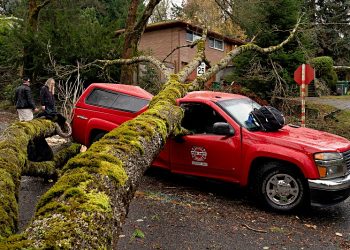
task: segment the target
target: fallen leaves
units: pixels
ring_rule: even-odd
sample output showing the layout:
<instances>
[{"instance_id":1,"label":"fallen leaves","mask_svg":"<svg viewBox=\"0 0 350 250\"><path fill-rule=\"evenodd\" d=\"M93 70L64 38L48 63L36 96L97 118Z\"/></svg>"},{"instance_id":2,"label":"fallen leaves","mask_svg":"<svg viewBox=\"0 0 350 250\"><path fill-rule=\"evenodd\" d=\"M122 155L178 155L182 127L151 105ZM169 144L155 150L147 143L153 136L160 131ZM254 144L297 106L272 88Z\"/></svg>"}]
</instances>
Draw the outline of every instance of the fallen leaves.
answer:
<instances>
[{"instance_id":1,"label":"fallen leaves","mask_svg":"<svg viewBox=\"0 0 350 250\"><path fill-rule=\"evenodd\" d=\"M343 237L343 234L338 232L336 232L335 235L341 237Z\"/></svg>"},{"instance_id":2,"label":"fallen leaves","mask_svg":"<svg viewBox=\"0 0 350 250\"><path fill-rule=\"evenodd\" d=\"M317 229L317 226L312 224L304 224L306 227L310 228Z\"/></svg>"}]
</instances>

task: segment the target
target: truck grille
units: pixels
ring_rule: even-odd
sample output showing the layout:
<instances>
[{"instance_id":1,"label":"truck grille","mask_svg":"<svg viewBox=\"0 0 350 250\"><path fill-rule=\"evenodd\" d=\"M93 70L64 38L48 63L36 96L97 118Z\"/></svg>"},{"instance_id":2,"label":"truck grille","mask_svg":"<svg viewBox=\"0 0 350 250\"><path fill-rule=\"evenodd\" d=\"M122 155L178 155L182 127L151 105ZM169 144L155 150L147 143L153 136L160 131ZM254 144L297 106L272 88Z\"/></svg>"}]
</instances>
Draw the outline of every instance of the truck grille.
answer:
<instances>
[{"instance_id":1,"label":"truck grille","mask_svg":"<svg viewBox=\"0 0 350 250\"><path fill-rule=\"evenodd\" d=\"M347 169L347 174L349 174L350 172L350 150L349 150L345 152L343 152L343 157L346 163Z\"/></svg>"}]
</instances>

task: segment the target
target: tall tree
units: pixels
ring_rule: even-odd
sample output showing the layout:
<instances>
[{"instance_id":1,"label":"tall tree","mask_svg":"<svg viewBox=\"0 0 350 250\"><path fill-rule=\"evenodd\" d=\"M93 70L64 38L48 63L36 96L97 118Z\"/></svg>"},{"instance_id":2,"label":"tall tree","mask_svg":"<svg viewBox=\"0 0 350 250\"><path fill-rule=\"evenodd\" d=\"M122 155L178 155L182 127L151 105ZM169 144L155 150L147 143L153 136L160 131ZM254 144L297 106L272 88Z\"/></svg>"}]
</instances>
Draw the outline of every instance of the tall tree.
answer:
<instances>
[{"instance_id":1,"label":"tall tree","mask_svg":"<svg viewBox=\"0 0 350 250\"><path fill-rule=\"evenodd\" d=\"M38 23L40 11L53 0L43 0L45 1L37 0L28 0L28 14L26 22L27 24L27 28L26 33L29 39L28 43L24 43L23 54L23 74L30 76L35 79L36 75L36 71L34 69L35 65L34 64L34 57L31 52L36 46L36 41L35 37L38 30Z\"/></svg>"},{"instance_id":2,"label":"tall tree","mask_svg":"<svg viewBox=\"0 0 350 250\"><path fill-rule=\"evenodd\" d=\"M140 41L141 36L150 17L154 9L161 0L150 0L148 3L139 19L137 21L137 11L139 4L139 0L131 0L130 2L128 14L124 36L124 44L123 49L122 58L127 59L132 57L136 55L138 45ZM122 65L121 71L120 82L125 83L133 83L133 68L129 65Z\"/></svg>"},{"instance_id":3,"label":"tall tree","mask_svg":"<svg viewBox=\"0 0 350 250\"><path fill-rule=\"evenodd\" d=\"M0 64L1 68L7 68L9 67L18 69L18 62L21 61L21 66L25 62L24 66L25 70L24 74L35 75L38 81L58 73L52 64L59 68L66 69L67 72L79 63L91 61L97 58L112 58L119 57L121 49L118 48L120 42L115 40L114 34L115 30L125 24L126 11L123 10L128 0L99 1L95 0L89 0L85 1L81 0L74 1L62 0L58 1L51 1L48 8L44 6L44 0L39 7L39 1L35 2L31 2L31 14L29 15L29 1L21 1L18 7L15 1L11 6L14 10L13 14L18 17L26 17L23 21L19 18L12 27L6 34L0 32L0 39L3 45L0 51ZM104 80L105 73L113 72L111 77L115 78L119 77L115 70L104 72L95 68L87 69L82 72L84 79L90 78L89 81ZM12 79L16 79L21 73L12 74Z\"/></svg>"},{"instance_id":4,"label":"tall tree","mask_svg":"<svg viewBox=\"0 0 350 250\"><path fill-rule=\"evenodd\" d=\"M331 56L337 65L346 65L350 64L350 1L346 0L320 0L318 1L310 1L309 5L314 6L310 11L310 16L312 16L314 21L314 29L316 36L316 43L319 49L316 56Z\"/></svg>"},{"instance_id":5,"label":"tall tree","mask_svg":"<svg viewBox=\"0 0 350 250\"><path fill-rule=\"evenodd\" d=\"M289 89L293 83L292 74L297 66L305 60L305 53L304 48L300 48L297 42L293 42L284 47L283 49L269 55L260 55L253 52L237 57L234 62L236 66L231 76L225 80L238 82L239 83L253 92L258 94L265 99L269 99L275 95L281 96L286 94L285 90ZM271 42L276 43L284 39L289 32L288 27L295 22L303 7L301 0L280 0L254 1L256 0L242 1L216 0L221 8L230 7L222 10L226 12L230 17L233 22L237 22L236 17L239 17L239 23L246 32L248 39L261 46L265 46ZM306 39L302 33L298 38L306 43ZM254 5L250 4L255 1ZM270 91L274 89L277 91Z\"/></svg>"},{"instance_id":6,"label":"tall tree","mask_svg":"<svg viewBox=\"0 0 350 250\"><path fill-rule=\"evenodd\" d=\"M223 35L239 38L245 38L244 32L241 28L237 22L233 22L228 16L226 12L221 9L214 0L200 1L202 0L187 0L182 6L178 7L175 13L177 14L177 18L196 25L204 25L210 29L210 30L215 31Z\"/></svg>"}]
</instances>

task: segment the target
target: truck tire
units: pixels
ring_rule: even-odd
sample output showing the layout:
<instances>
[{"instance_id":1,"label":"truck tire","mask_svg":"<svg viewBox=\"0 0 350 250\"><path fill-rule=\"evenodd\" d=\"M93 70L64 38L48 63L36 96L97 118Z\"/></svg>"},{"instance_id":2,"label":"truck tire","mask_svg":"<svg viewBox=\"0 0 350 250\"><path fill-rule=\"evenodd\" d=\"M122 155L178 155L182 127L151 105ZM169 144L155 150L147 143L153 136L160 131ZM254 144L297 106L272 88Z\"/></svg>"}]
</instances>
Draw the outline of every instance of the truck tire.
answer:
<instances>
[{"instance_id":1,"label":"truck tire","mask_svg":"<svg viewBox=\"0 0 350 250\"><path fill-rule=\"evenodd\" d=\"M255 194L258 195L258 199L267 207L275 211L282 212L290 212L301 208L307 205L307 200L308 194L306 182L304 177L291 167L288 167L279 162L269 162L264 164L263 168L257 173L257 179L255 187Z\"/></svg>"},{"instance_id":2,"label":"truck tire","mask_svg":"<svg viewBox=\"0 0 350 250\"><path fill-rule=\"evenodd\" d=\"M103 131L99 131L97 132L92 134L90 141L90 145L91 145L95 142L102 138L107 132Z\"/></svg>"}]
</instances>

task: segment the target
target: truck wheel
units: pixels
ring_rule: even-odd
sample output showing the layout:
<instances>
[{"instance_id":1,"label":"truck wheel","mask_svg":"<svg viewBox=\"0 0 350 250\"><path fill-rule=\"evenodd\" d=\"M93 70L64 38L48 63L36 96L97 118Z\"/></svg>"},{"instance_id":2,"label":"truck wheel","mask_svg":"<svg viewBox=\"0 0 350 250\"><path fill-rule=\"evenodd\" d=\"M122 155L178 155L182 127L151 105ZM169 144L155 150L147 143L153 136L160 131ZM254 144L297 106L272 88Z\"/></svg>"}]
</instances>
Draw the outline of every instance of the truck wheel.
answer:
<instances>
[{"instance_id":1,"label":"truck wheel","mask_svg":"<svg viewBox=\"0 0 350 250\"><path fill-rule=\"evenodd\" d=\"M258 179L256 187L256 193L264 205L276 211L287 212L298 209L306 205L307 195L307 186L303 177L303 176L293 169L289 167L283 166L283 164L276 162L271 162L266 164L265 164L262 170L258 175Z\"/></svg>"},{"instance_id":2,"label":"truck wheel","mask_svg":"<svg viewBox=\"0 0 350 250\"><path fill-rule=\"evenodd\" d=\"M91 136L90 145L91 145L95 142L102 138L106 133L107 132L101 131L96 133L95 133Z\"/></svg>"}]
</instances>

